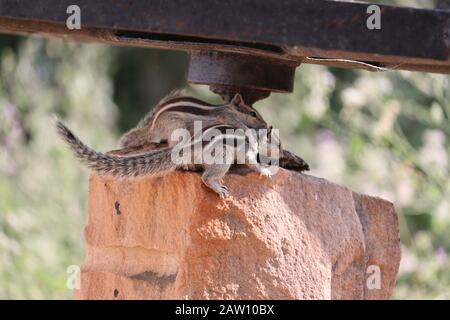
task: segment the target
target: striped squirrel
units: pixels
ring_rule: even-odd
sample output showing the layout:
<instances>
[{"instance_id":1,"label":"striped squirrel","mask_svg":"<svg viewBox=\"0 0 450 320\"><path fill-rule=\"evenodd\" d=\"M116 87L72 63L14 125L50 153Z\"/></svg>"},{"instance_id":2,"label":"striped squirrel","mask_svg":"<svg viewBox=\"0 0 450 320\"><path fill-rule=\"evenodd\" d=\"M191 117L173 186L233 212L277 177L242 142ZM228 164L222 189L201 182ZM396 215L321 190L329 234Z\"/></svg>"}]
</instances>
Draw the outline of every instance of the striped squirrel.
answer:
<instances>
[{"instance_id":1,"label":"striped squirrel","mask_svg":"<svg viewBox=\"0 0 450 320\"><path fill-rule=\"evenodd\" d=\"M195 135L187 146L191 147L199 143L207 149L213 149L215 158L222 157L223 161L213 162L209 163L203 160L204 153L197 154L184 152L185 149L180 148L182 156L180 162L174 161L173 154L175 146L169 146L156 150L135 155L121 156L100 153L95 151L87 146L77 137L60 121L56 119L56 128L58 133L66 142L79 160L84 163L90 168L102 175L110 175L122 178L135 177L145 175L159 175L177 169L186 169L185 164L188 163L201 165L203 170L202 179L203 183L218 194L222 199L229 195L228 188L221 183L221 180L236 160L237 153L233 152L234 157L231 161L227 161L229 154L229 149L222 146L216 147L231 135L226 130L233 129L237 129L232 126L220 124L211 126L204 129L199 140ZM244 140L245 152L245 164L251 168L261 173L261 175L270 176L272 172L266 167L261 166L257 161L258 147L257 139L248 139L247 136L232 134L233 147L239 145L234 143L235 140ZM219 131L219 135L215 134L213 139L207 140L203 139L204 135L213 130ZM220 156L216 150L223 151Z\"/></svg>"},{"instance_id":2,"label":"striped squirrel","mask_svg":"<svg viewBox=\"0 0 450 320\"><path fill-rule=\"evenodd\" d=\"M194 121L202 121L204 127L208 127L221 124L230 126L236 128L246 129L250 128L257 129L268 129L268 125L257 111L251 107L245 104L240 94L236 94L232 100L228 103L220 105L212 105L196 98L180 95L178 91L175 91L159 102L157 106L151 110L137 126L126 133L119 139L119 146L122 148L138 147L150 143L170 143L169 138L174 130L180 128L184 128L193 133Z\"/></svg>"},{"instance_id":3,"label":"striped squirrel","mask_svg":"<svg viewBox=\"0 0 450 320\"><path fill-rule=\"evenodd\" d=\"M174 164L170 157L175 143L169 138L175 129L185 129L194 135L194 121L201 121L206 131L213 129L240 129L244 131L248 129L266 129L269 133L271 129L257 111L246 105L240 95L236 94L232 101L222 105L214 106L195 98L176 95L172 94L160 102L140 123L121 138L119 144L124 149L136 149L150 143L157 144L163 146L156 150L135 155L118 155L113 152L102 154L91 149L85 145L66 127L58 120L56 124L58 132L69 145L79 159L90 167L101 174L108 174L121 177L133 177L146 174L157 174L176 169L184 169L193 170L199 166L180 165ZM231 164L222 164L202 165L203 172L202 181L209 187L218 193L222 198L229 194L226 188L218 182L227 173ZM271 172L268 168L257 163L260 158L259 146L252 144L245 155L246 159L246 164L263 175L270 176ZM287 168L302 171L309 169L308 165L300 158L284 150L281 155L280 164ZM233 139L241 139L236 135ZM246 141L247 148L250 141Z\"/></svg>"},{"instance_id":4,"label":"striped squirrel","mask_svg":"<svg viewBox=\"0 0 450 320\"><path fill-rule=\"evenodd\" d=\"M137 126L126 133L119 140L119 147L126 150L133 151L141 148L146 145L162 143L161 145L167 144L174 129L179 128L185 128L192 132L192 129L194 121L200 120L204 123L206 127L218 124L226 124L238 128L246 127L256 129L264 129L269 127L262 117L253 107L246 105L241 95L236 94L229 104L217 105L212 105L198 99L181 95L179 91L174 91L163 99L139 122ZM286 150L282 149L280 144L280 153L279 166L290 170L305 171L309 170L309 165L302 159Z\"/></svg>"}]
</instances>

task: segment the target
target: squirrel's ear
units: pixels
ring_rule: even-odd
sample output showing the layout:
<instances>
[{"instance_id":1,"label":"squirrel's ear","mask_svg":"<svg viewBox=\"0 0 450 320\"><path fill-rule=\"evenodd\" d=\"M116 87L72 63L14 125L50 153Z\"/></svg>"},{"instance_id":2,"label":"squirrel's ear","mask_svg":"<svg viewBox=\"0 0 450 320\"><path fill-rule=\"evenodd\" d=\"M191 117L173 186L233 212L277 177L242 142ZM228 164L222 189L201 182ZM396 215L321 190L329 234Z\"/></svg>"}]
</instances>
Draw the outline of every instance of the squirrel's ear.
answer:
<instances>
[{"instance_id":1,"label":"squirrel's ear","mask_svg":"<svg viewBox=\"0 0 450 320\"><path fill-rule=\"evenodd\" d=\"M231 102L231 104L237 107L238 107L243 104L244 104L244 102L242 96L238 93L237 92Z\"/></svg>"}]
</instances>

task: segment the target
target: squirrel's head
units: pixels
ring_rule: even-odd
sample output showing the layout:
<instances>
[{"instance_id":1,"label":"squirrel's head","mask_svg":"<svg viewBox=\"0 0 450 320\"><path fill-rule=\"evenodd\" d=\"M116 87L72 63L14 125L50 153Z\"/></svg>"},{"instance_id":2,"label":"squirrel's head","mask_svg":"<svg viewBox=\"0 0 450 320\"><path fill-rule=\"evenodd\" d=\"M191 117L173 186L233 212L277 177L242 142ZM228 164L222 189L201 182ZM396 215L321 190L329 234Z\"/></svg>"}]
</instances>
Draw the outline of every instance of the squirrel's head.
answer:
<instances>
[{"instance_id":1,"label":"squirrel's head","mask_svg":"<svg viewBox=\"0 0 450 320\"><path fill-rule=\"evenodd\" d=\"M269 129L268 125L259 113L252 107L246 104L240 94L236 94L230 102L230 106L235 112L238 119L244 123L247 127L257 129Z\"/></svg>"}]
</instances>

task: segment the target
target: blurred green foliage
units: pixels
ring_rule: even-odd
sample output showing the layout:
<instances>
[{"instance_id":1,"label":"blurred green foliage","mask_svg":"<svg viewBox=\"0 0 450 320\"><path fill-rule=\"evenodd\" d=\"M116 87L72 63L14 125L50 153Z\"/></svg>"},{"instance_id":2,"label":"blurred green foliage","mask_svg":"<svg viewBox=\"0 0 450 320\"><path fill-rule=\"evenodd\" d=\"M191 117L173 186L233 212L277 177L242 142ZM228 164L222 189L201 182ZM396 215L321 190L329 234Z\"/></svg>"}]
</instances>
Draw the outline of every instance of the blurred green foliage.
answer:
<instances>
[{"instance_id":1,"label":"blurred green foliage","mask_svg":"<svg viewBox=\"0 0 450 320\"><path fill-rule=\"evenodd\" d=\"M50 122L52 114L57 114L87 142L101 151L114 148L119 134L135 124L159 99L173 89L185 86L184 77L187 59L184 53L125 48L8 36L0 36L0 298L12 299L27 298L71 298L71 292L66 288L67 266L81 264L83 259L82 235L87 203L87 171L77 163L56 136ZM450 170L449 166L450 114L450 89L448 76L421 73L393 72L378 73L304 65L297 70L294 94L287 95L275 94L255 105L267 120L279 129L285 146L305 158L312 165L312 174L348 186L356 191L382 197L394 202L399 215L402 245L402 260L395 298L450 298ZM187 87L190 93L210 101L219 100L204 87ZM424 5L423 1L399 1L403 4Z\"/></svg>"}]
</instances>

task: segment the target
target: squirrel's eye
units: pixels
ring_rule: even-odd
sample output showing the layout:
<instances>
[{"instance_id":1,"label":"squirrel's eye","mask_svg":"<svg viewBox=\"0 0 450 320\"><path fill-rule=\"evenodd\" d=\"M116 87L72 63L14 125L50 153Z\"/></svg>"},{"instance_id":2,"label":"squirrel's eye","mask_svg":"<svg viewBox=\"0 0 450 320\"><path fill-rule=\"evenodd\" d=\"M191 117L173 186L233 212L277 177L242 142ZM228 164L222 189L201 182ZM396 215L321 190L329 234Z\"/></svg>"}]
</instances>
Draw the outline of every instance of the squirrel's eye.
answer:
<instances>
[{"instance_id":1,"label":"squirrel's eye","mask_svg":"<svg viewBox=\"0 0 450 320\"><path fill-rule=\"evenodd\" d=\"M251 110L250 115L253 117L257 117L257 116L256 112L252 111Z\"/></svg>"}]
</instances>

